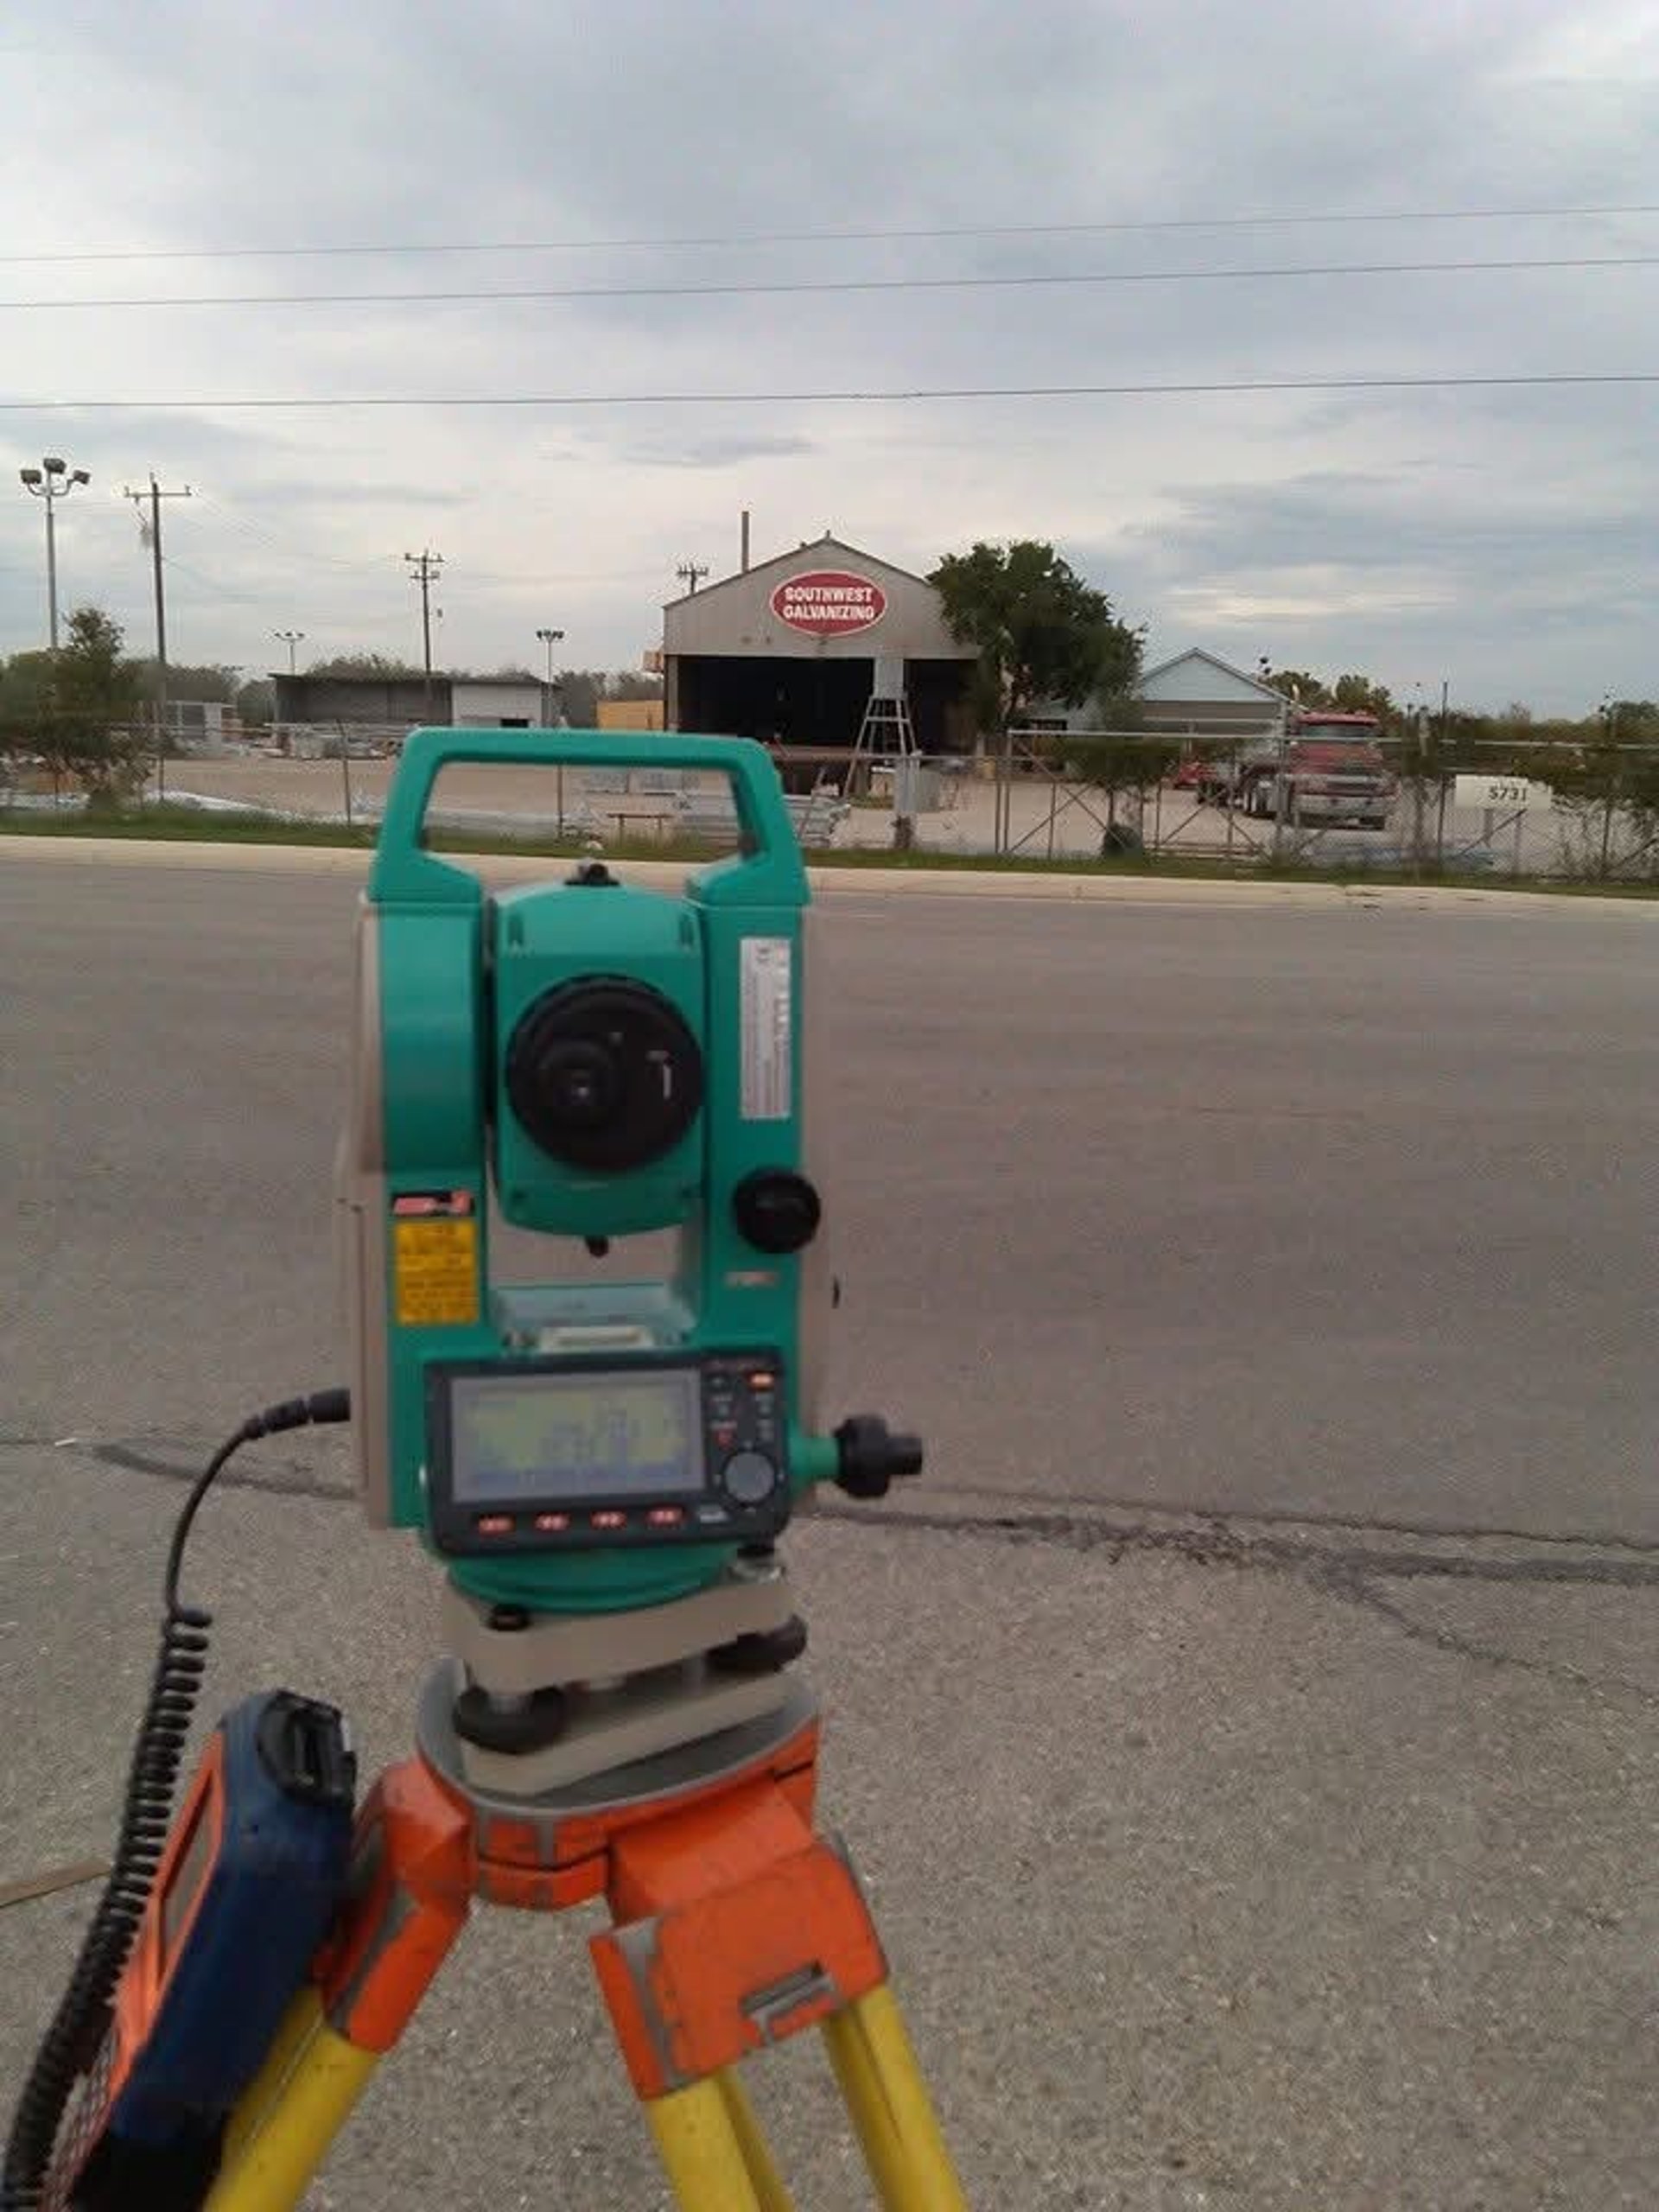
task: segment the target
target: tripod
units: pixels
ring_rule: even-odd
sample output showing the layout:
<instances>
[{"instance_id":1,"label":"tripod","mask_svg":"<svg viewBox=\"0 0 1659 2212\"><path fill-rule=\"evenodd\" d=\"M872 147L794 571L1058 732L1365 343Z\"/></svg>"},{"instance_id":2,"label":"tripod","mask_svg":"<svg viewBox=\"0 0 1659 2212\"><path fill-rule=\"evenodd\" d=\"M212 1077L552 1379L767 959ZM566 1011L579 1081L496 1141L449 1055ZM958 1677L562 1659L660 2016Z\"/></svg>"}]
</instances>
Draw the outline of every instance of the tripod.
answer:
<instances>
[{"instance_id":1,"label":"tripod","mask_svg":"<svg viewBox=\"0 0 1659 2212\"><path fill-rule=\"evenodd\" d=\"M655 1652L707 1636L711 1605L775 1623L624 1678L600 1678L575 1737L562 1722L543 1751L483 1749L467 1736L468 1689L495 1713L497 1743L535 1726L524 1691L505 1688L504 1631L451 1598L448 1624L468 1655L433 1675L419 1704L416 1755L378 1777L359 1811L348 1902L270 2053L232 2114L207 2212L283 2212L296 2205L379 2063L404 2032L477 1900L543 1913L604 1897L613 1923L589 1947L620 2051L682 2212L790 2212L792 2202L735 2070L747 2055L818 2026L884 2212L966 2212L963 2200L893 1994L877 1932L845 1852L814 1827L819 1721L816 1699L774 1665L782 1573L768 1586L654 1609ZM563 1656L615 1637L615 1623L541 1624ZM611 1745L639 1743L643 1725L664 1747L607 1764ZM551 1759L574 1777L537 1788Z\"/></svg>"}]
</instances>

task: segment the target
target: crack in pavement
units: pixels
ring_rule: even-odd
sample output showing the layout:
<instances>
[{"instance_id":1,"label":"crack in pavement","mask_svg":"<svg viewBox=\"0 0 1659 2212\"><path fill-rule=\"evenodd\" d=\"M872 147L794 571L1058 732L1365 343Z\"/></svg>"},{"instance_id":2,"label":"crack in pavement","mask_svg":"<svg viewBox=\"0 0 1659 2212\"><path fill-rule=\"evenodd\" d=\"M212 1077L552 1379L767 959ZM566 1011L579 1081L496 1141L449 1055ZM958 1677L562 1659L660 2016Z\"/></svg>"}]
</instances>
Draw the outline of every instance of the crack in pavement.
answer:
<instances>
[{"instance_id":1,"label":"crack in pavement","mask_svg":"<svg viewBox=\"0 0 1659 2212\"><path fill-rule=\"evenodd\" d=\"M817 1516L850 1522L876 1522L886 1529L919 1529L1012 1543L1045 1543L1079 1552L1104 1551L1115 1558L1131 1551L1169 1552L1195 1565L1299 1570L1309 1567L1398 1579L1447 1579L1503 1583L1581 1584L1659 1587L1659 1559L1607 1556L1559 1557L1541 1549L1535 1554L1488 1557L1461 1552L1390 1548L1378 1544L1341 1546L1241 1529L1233 1516L1210 1513L1173 1527L1110 1517L1109 1510L1082 1516L1031 1513L981 1516L903 1509L880 1512L822 1503L813 1509ZM1323 1528L1370 1532L1376 1524L1325 1521ZM1180 1509L1161 1509L1172 1522L1180 1522Z\"/></svg>"},{"instance_id":2,"label":"crack in pavement","mask_svg":"<svg viewBox=\"0 0 1659 2212\"><path fill-rule=\"evenodd\" d=\"M302 1460L293 1458L273 1466L250 1463L234 1470L228 1465L215 1479L216 1488L241 1489L279 1496L302 1497L339 1503L352 1503L357 1495L352 1485L328 1479ZM191 1483L201 1473L213 1447L203 1449L199 1461L193 1463L158 1456L157 1451L131 1441L109 1441L67 1446L99 1463L179 1483Z\"/></svg>"},{"instance_id":3,"label":"crack in pavement","mask_svg":"<svg viewBox=\"0 0 1659 2212\"><path fill-rule=\"evenodd\" d=\"M1517 1528L1508 1525L1351 1515L1322 1510L1258 1506L1245 1511L1219 1504L1191 1501L1181 1508L1171 1508L1153 1499L1122 1497L1104 1501L1086 1493L1046 1491L1030 1494L1045 1507L1075 1507L1088 1514L1105 1507L1122 1514L1178 1515L1200 1521L1245 1520L1268 1527L1281 1525L1319 1529L1355 1530L1434 1540L1487 1543L1502 1541L1568 1548L1588 1548L1659 1557L1659 1541L1625 1536L1617 1531ZM953 1481L950 1494L957 1497L983 1497L1007 1503L1013 1494L1007 1488Z\"/></svg>"},{"instance_id":4,"label":"crack in pavement","mask_svg":"<svg viewBox=\"0 0 1659 2212\"><path fill-rule=\"evenodd\" d=\"M1533 1674L1570 1689L1618 1693L1659 1710L1659 1692L1621 1675L1593 1674L1565 1662L1529 1657L1433 1624L1419 1621L1361 1577L1353 1577L1345 1590L1334 1575L1324 1586L1383 1619L1411 1641L1424 1643L1455 1656L1499 1669L1514 1669Z\"/></svg>"},{"instance_id":5,"label":"crack in pavement","mask_svg":"<svg viewBox=\"0 0 1659 2212\"><path fill-rule=\"evenodd\" d=\"M1082 1553L1103 1551L1112 1559L1134 1550L1170 1553L1195 1565L1281 1569L1322 1568L1331 1573L1392 1579L1659 1587L1659 1548L1644 1541L1569 1535L1535 1537L1506 1530L1457 1529L1393 1521L1136 1505L1128 1518L1121 1502L1103 1501L1085 1512L1058 1513L1037 1510L980 1515L902 1505L840 1504L820 1494L806 1516L848 1524L959 1535L981 1541L1046 1544ZM0 1436L0 1448L65 1449L88 1461L181 1484L195 1480L212 1448L172 1434L156 1433L138 1437L105 1440ZM272 1465L228 1465L218 1478L221 1486L350 1503L355 1488L320 1471L309 1459L291 1457ZM1373 1541L1343 1545L1321 1539L1344 1534L1372 1538L1405 1535L1418 1541L1408 1548ZM1454 1544L1490 1548L1500 1542L1533 1547L1520 1553L1445 1548ZM1278 1529L1318 1532L1304 1535L1274 1532Z\"/></svg>"},{"instance_id":6,"label":"crack in pavement","mask_svg":"<svg viewBox=\"0 0 1659 2212\"><path fill-rule=\"evenodd\" d=\"M1643 1558L1483 1557L1464 1554L1389 1550L1374 1545L1344 1547L1239 1530L1219 1516L1206 1516L1200 1525L1164 1527L1106 1517L1042 1515L960 1516L904 1510L872 1513L825 1503L815 1509L820 1516L841 1522L872 1522L887 1533L914 1527L995 1541L1057 1545L1077 1552L1103 1553L1111 1563L1132 1553L1168 1554L1192 1566L1293 1574L1342 1603L1362 1607L1408 1638L1471 1662L1535 1675L1574 1691L1623 1695L1659 1710L1659 1691L1618 1675L1598 1675L1562 1662L1530 1657L1415 1618L1376 1586L1382 1581L1439 1580L1514 1586L1659 1588L1659 1564ZM1325 1521L1326 1528L1366 1527Z\"/></svg>"},{"instance_id":7,"label":"crack in pavement","mask_svg":"<svg viewBox=\"0 0 1659 2212\"><path fill-rule=\"evenodd\" d=\"M1396 1522L1262 1515L1139 1507L1129 1518L1109 1502L1084 1513L1028 1510L990 1514L838 1503L819 1497L801 1517L879 1530L884 1536L913 1530L984 1542L1050 1546L1116 1562L1130 1554L1166 1555L1195 1567L1294 1574L1343 1603L1360 1606L1409 1638L1470 1662L1535 1674L1571 1689L1611 1692L1659 1707L1659 1693L1622 1676L1594 1675L1563 1662L1531 1658L1414 1617L1378 1585L1432 1581L1515 1586L1659 1589L1659 1546L1580 1535L1529 1537L1510 1531L1447 1531ZM194 1479L209 1452L175 1435L105 1440L0 1436L0 1447L71 1450L85 1461L182 1484ZM297 1458L226 1469L219 1479L228 1487L349 1505L356 1491ZM1522 1552L1495 1550L1499 1542L1532 1547ZM1379 1540L1391 1537L1415 1539L1402 1546Z\"/></svg>"}]
</instances>

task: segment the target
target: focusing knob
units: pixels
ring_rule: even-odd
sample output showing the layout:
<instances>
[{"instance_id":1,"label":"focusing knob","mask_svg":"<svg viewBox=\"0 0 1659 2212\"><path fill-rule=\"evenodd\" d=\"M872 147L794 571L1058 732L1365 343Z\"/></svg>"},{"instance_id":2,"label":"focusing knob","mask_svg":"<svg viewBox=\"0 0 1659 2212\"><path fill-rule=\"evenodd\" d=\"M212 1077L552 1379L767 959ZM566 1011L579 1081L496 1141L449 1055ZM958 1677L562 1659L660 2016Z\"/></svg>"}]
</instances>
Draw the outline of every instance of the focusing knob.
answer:
<instances>
[{"instance_id":1,"label":"focusing knob","mask_svg":"<svg viewBox=\"0 0 1659 2212\"><path fill-rule=\"evenodd\" d=\"M834 1433L840 1455L840 1472L834 1478L838 1486L853 1497L869 1499L885 1496L893 1478L916 1476L923 1471L925 1452L921 1440L912 1435L893 1433L880 1416L864 1414L850 1417Z\"/></svg>"},{"instance_id":2,"label":"focusing knob","mask_svg":"<svg viewBox=\"0 0 1659 2212\"><path fill-rule=\"evenodd\" d=\"M734 1215L741 1233L755 1248L773 1255L795 1252L810 1242L817 1232L822 1216L822 1205L817 1190L806 1178L791 1171L763 1169L752 1173L738 1184L733 1193Z\"/></svg>"}]
</instances>

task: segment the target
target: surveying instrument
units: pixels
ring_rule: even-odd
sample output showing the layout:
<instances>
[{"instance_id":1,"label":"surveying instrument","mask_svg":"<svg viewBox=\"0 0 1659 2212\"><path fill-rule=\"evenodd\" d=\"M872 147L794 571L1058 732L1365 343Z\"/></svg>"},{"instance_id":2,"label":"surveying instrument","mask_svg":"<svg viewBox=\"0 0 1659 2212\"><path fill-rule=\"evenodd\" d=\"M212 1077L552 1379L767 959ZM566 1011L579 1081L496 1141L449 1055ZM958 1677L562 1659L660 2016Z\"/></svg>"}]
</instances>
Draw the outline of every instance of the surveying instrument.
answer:
<instances>
[{"instance_id":1,"label":"surveying instrument","mask_svg":"<svg viewBox=\"0 0 1659 2212\"><path fill-rule=\"evenodd\" d=\"M823 1343L834 1292L817 1168L809 886L774 767L747 741L573 731L414 732L396 769L357 923L353 1077L335 1180L351 1383L256 1414L217 1453L190 1494L172 1542L160 1657L135 1752L114 1867L17 2107L0 2188L0 2212L277 2212L295 2207L480 1901L541 1914L602 1900L610 1918L589 1949L622 2058L683 2212L788 2212L791 2201L736 2070L762 2047L818 2027L885 2212L963 2212L963 2200L893 1994L878 1935L845 1851L814 1826L819 1706L792 1666L806 1643L776 1544L798 1503L824 1481L865 1499L921 1469L922 1446L869 1414L822 1425ZM259 1434L349 1419L360 1499L373 1526L414 1529L442 1575L443 1656L418 1696L413 1753L362 1794L342 1715L285 1689L250 1697L220 1721L175 1818L172 1800L205 1664L210 1618L180 1598L181 1554L197 1507L232 1452ZM431 849L425 823L439 772L454 763L663 770L724 777L734 798L738 849L690 875L678 895L620 881L601 859L549 864L563 879L495 893ZM601 1264L624 1240L668 1231L676 1258L661 1279L620 1280ZM507 1281L490 1264L502 1230L528 1232L563 1272Z\"/></svg>"}]
</instances>

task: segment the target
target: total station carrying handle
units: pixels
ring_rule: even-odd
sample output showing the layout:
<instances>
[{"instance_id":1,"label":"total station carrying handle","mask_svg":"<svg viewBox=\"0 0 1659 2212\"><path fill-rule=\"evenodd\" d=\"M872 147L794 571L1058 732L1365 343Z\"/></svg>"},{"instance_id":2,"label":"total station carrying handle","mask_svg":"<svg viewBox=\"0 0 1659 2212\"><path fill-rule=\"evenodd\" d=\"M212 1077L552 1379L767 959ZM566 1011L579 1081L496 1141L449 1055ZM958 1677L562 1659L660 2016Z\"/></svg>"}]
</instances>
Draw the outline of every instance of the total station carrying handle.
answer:
<instances>
[{"instance_id":1,"label":"total station carrying handle","mask_svg":"<svg viewBox=\"0 0 1659 2212\"><path fill-rule=\"evenodd\" d=\"M426 850L422 841L434 785L442 768L455 764L545 768L581 767L685 771L724 775L731 791L739 827L739 851L700 874L699 895L709 904L800 906L807 899L805 870L774 764L765 747L752 740L691 734L534 729L495 730L423 728L409 733L392 777L369 880L369 895L376 903L409 899L421 903L475 904L480 894L477 878Z\"/></svg>"}]
</instances>

